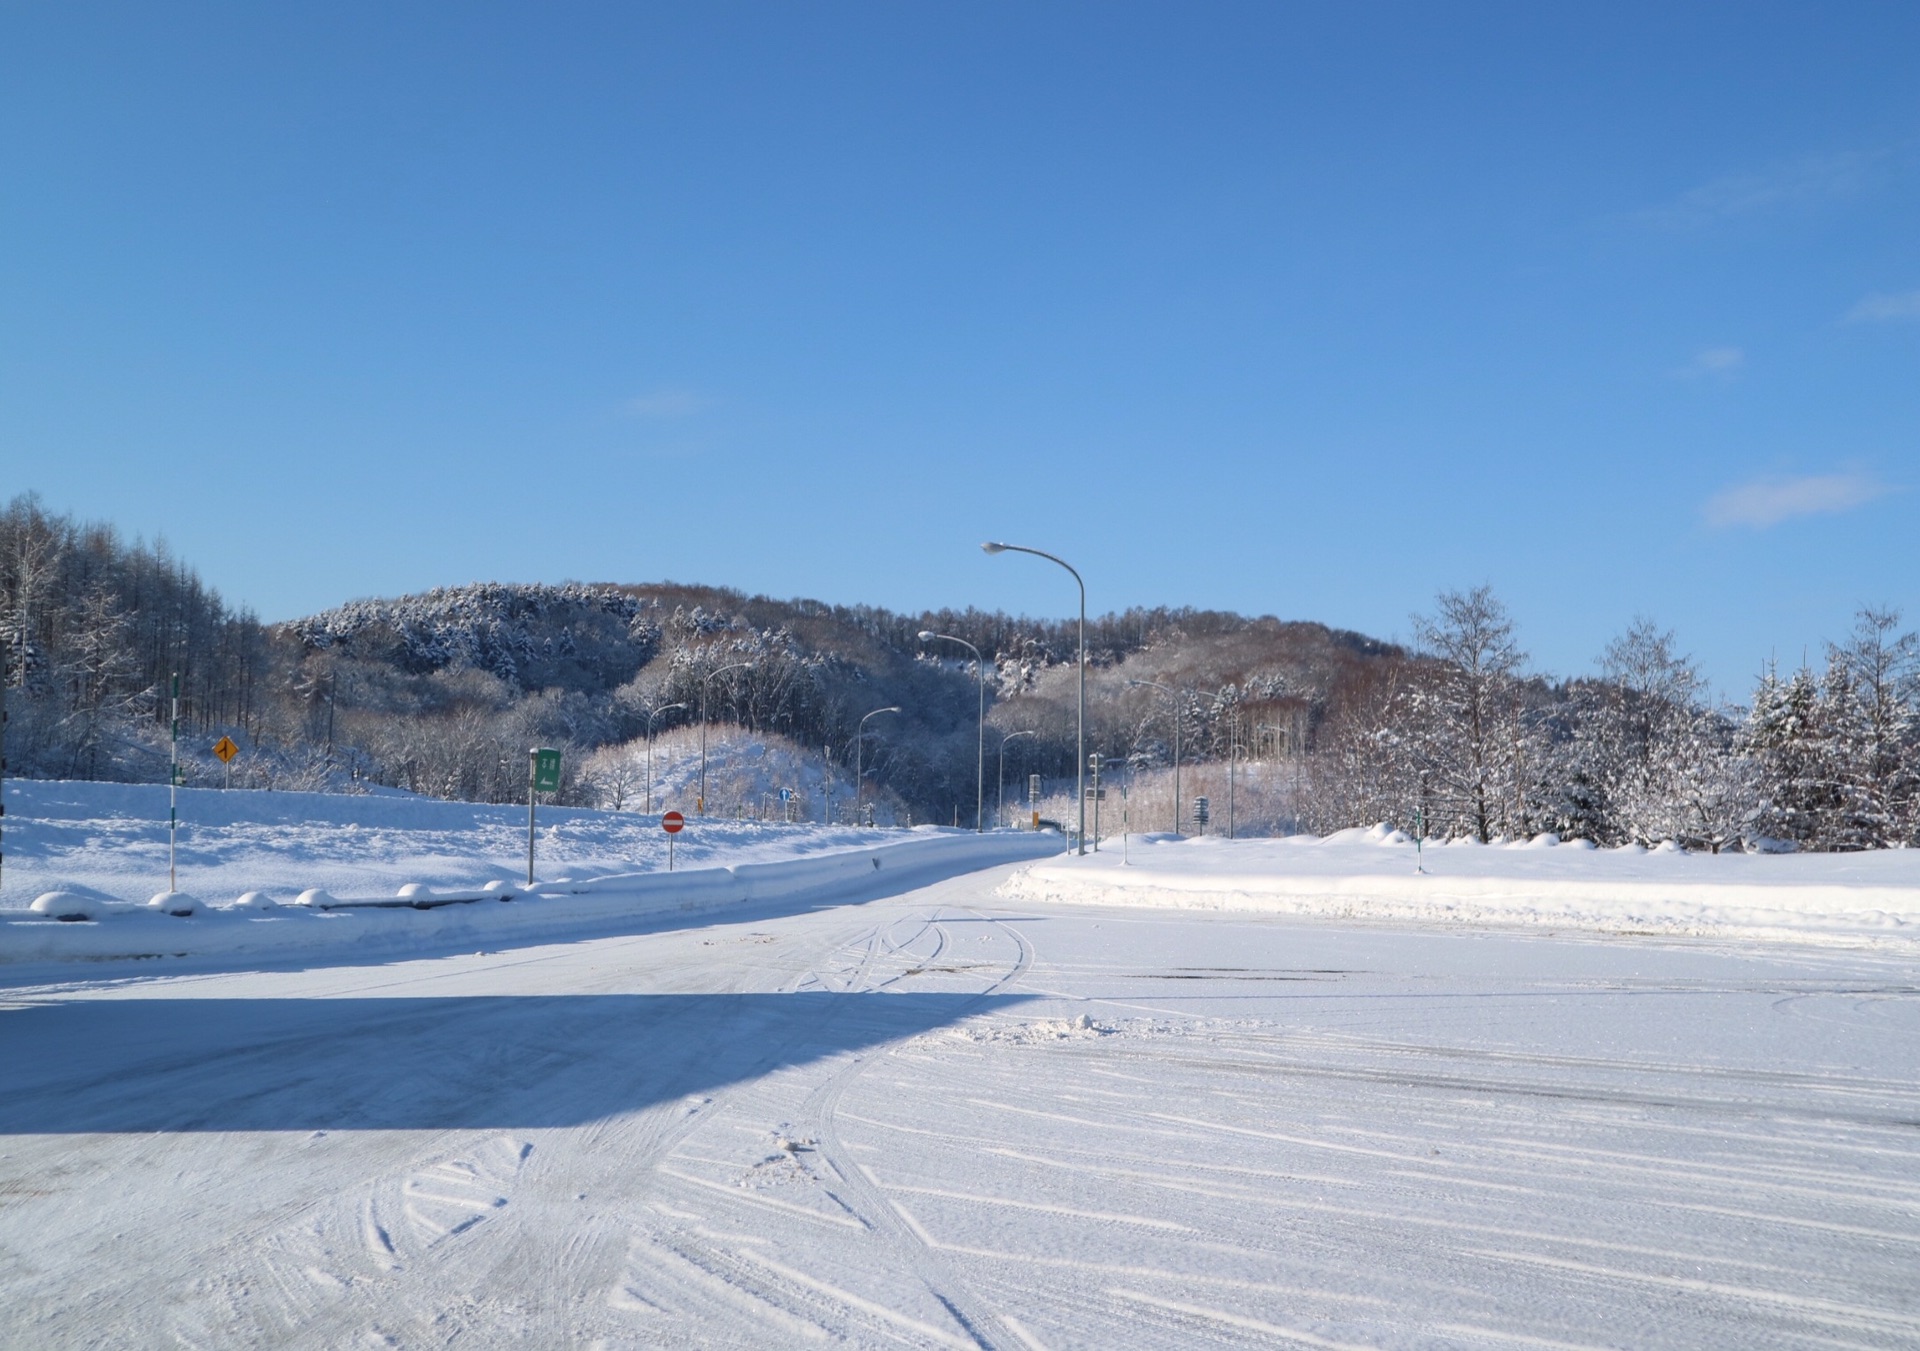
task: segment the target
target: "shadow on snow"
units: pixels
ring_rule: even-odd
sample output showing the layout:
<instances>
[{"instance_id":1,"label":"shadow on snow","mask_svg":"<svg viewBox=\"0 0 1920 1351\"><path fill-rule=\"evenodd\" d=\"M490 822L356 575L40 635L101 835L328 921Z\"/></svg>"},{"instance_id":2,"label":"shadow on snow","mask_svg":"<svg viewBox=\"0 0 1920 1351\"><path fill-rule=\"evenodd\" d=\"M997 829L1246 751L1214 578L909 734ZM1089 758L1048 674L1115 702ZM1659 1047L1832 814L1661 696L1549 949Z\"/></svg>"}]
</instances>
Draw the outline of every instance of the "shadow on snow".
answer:
<instances>
[{"instance_id":1,"label":"shadow on snow","mask_svg":"<svg viewBox=\"0 0 1920 1351\"><path fill-rule=\"evenodd\" d=\"M106 999L0 1010L0 1135L79 1132L520 1129L574 1126L701 1094L777 1070L872 1048L1024 1001L1021 995L796 992L792 993L278 999Z\"/></svg>"}]
</instances>

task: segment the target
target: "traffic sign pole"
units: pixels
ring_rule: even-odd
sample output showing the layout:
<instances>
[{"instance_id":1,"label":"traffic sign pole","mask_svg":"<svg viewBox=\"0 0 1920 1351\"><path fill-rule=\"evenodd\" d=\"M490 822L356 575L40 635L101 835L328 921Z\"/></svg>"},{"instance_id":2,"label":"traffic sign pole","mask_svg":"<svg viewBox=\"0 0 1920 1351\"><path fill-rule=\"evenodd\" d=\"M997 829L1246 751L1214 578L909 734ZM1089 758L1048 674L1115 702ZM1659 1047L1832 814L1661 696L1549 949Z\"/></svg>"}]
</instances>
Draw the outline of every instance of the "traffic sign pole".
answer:
<instances>
[{"instance_id":1,"label":"traffic sign pole","mask_svg":"<svg viewBox=\"0 0 1920 1351\"><path fill-rule=\"evenodd\" d=\"M662 828L668 834L669 848L669 872L674 870L674 843L676 835L684 828L685 818L679 811L668 811L662 817Z\"/></svg>"},{"instance_id":2,"label":"traffic sign pole","mask_svg":"<svg viewBox=\"0 0 1920 1351\"><path fill-rule=\"evenodd\" d=\"M550 748L530 748L528 867L528 886L534 885L535 813L535 792L557 792L560 786L561 766L561 751Z\"/></svg>"}]
</instances>

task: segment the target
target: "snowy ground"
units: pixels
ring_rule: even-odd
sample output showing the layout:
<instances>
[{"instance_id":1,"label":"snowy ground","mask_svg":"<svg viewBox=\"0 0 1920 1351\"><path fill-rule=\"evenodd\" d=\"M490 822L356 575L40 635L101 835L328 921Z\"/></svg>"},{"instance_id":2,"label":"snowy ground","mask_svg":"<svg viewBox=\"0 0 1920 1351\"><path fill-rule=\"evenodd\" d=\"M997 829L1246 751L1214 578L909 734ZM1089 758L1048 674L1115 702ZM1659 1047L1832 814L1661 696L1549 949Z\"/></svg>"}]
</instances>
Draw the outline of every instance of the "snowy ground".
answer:
<instances>
[{"instance_id":1,"label":"snowy ground","mask_svg":"<svg viewBox=\"0 0 1920 1351\"><path fill-rule=\"evenodd\" d=\"M1920 1345L1920 975L1909 947L1503 932L1453 922L1351 925L1308 917L1040 904L1000 896L1005 868L855 904L711 917L563 944L361 964L221 971L188 963L16 968L0 981L0 1345L44 1347L256 1346L1599 1347L1891 1347Z\"/></svg>"},{"instance_id":2,"label":"snowy ground","mask_svg":"<svg viewBox=\"0 0 1920 1351\"><path fill-rule=\"evenodd\" d=\"M448 802L392 792L358 795L183 789L179 791L178 888L217 906L255 888L287 898L311 886L343 896L390 895L405 884L452 888L526 879L527 808ZM164 786L14 780L5 783L5 869L0 911L25 909L42 892L69 887L139 901L168 888L168 792ZM541 806L538 811L537 864L541 879L666 869L668 844L658 815ZM713 816L691 822L676 844L678 868L773 861L872 844L876 833L853 826L791 826Z\"/></svg>"},{"instance_id":3,"label":"snowy ground","mask_svg":"<svg viewBox=\"0 0 1920 1351\"><path fill-rule=\"evenodd\" d=\"M1600 850L1548 836L1491 847L1468 841L1417 848L1401 833L1379 828L1267 841L1155 835L1105 841L1098 856L1040 864L1019 874L1007 887L1008 897L1030 902L1107 904L1293 914L1378 922L1444 923L1880 944L1904 949L1920 942L1920 849L1817 855L1687 853L1673 848Z\"/></svg>"}]
</instances>

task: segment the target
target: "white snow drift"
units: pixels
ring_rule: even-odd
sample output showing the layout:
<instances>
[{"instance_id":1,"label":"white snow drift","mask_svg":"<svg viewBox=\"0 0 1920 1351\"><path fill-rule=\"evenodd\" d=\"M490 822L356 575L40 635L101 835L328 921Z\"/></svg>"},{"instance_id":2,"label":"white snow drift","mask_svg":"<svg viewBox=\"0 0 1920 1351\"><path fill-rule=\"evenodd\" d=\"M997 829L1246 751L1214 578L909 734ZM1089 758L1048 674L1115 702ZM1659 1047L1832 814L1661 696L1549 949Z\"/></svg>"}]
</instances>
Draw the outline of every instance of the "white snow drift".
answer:
<instances>
[{"instance_id":1,"label":"white snow drift","mask_svg":"<svg viewBox=\"0 0 1920 1351\"><path fill-rule=\"evenodd\" d=\"M1910 942L1920 937L1920 850L1821 855L1691 854L1670 848L1601 850L1548 835L1501 845L1458 842L1420 849L1401 832L1378 828L1274 840L1135 836L1120 849L1110 840L1097 856L1041 862L1014 875L1001 892L1018 900L1263 912L1367 920L1537 925L1600 930L1856 941L1865 939Z\"/></svg>"}]
</instances>

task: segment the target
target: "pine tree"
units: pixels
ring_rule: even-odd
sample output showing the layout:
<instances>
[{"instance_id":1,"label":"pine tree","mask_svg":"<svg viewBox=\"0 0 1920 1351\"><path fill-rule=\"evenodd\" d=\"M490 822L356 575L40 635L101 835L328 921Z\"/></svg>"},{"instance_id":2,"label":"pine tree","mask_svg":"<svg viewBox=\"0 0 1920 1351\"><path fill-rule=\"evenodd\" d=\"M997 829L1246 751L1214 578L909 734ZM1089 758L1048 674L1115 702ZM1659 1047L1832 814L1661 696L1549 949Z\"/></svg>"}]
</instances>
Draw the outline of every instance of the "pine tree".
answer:
<instances>
[{"instance_id":1,"label":"pine tree","mask_svg":"<svg viewBox=\"0 0 1920 1351\"><path fill-rule=\"evenodd\" d=\"M1757 801L1750 824L1757 835L1806 848L1820 848L1823 824L1829 813L1828 780L1820 721L1820 690L1810 669L1803 667L1784 683L1770 664L1760 680L1740 741L1741 750L1752 760Z\"/></svg>"}]
</instances>

